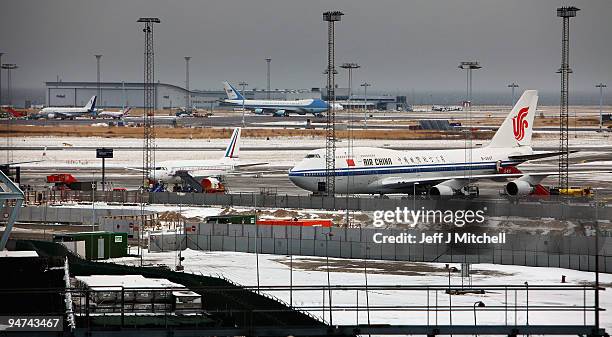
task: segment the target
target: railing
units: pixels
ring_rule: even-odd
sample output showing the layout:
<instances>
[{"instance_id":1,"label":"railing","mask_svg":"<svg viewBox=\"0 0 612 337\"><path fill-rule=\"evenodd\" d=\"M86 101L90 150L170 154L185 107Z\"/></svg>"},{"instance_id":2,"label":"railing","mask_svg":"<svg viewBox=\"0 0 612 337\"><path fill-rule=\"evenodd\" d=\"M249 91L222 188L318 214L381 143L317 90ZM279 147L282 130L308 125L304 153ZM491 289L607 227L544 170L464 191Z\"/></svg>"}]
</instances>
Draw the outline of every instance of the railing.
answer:
<instances>
[{"instance_id":1,"label":"railing","mask_svg":"<svg viewBox=\"0 0 612 337\"><path fill-rule=\"evenodd\" d=\"M596 289L592 286L576 285L475 285L468 287L445 285L419 286L405 285L336 285L329 287L325 285L259 286L242 287L235 284L228 286L188 287L192 291L202 294L201 315L196 317L204 318L207 311L206 292L240 292L246 290L267 294L270 299L282 298L290 292L300 305L277 307L251 307L227 309L233 314L251 315L257 313L278 314L297 310L312 313L320 312L329 317L326 321L329 328L339 331L358 331L362 334L372 333L401 334L428 332L432 334L452 333L459 334L500 334L511 335L519 333L560 334L582 334L586 332L595 336L603 336L605 332L595 325L595 315L599 313L593 300ZM96 308L100 308L92 295L97 289L93 288L47 289L0 289L0 297L6 292L26 294L57 293L71 293L75 303L74 313L82 324L76 328L95 330L105 317L120 317L119 327L124 327L125 317L145 312L125 310L126 293L147 292L165 294L162 303L166 303L170 292L186 288L100 288L115 306L116 311L96 312ZM299 327L283 326L288 331L296 331L294 335L304 335L316 327ZM147 314L169 316L176 315L168 310L151 311ZM236 328L256 329L257 322L250 322L254 326ZM206 327L201 326L204 335L208 335ZM223 313L218 308L215 313ZM134 323L130 323L130 328L134 328Z\"/></svg>"}]
</instances>

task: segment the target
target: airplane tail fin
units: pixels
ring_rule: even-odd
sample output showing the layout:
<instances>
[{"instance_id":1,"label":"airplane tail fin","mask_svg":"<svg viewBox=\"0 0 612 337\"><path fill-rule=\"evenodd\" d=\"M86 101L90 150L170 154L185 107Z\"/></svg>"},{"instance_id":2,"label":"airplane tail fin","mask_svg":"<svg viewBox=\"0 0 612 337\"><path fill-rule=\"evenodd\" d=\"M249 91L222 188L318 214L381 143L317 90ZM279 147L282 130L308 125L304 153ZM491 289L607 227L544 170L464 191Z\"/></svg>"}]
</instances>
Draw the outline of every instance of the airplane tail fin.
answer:
<instances>
[{"instance_id":1,"label":"airplane tail fin","mask_svg":"<svg viewBox=\"0 0 612 337\"><path fill-rule=\"evenodd\" d=\"M224 86L224 89L229 100L244 100L244 98L242 94L235 89L232 85L227 82L223 82Z\"/></svg>"},{"instance_id":2,"label":"airplane tail fin","mask_svg":"<svg viewBox=\"0 0 612 337\"><path fill-rule=\"evenodd\" d=\"M92 98L88 101L88 103L83 107L89 111L94 111L95 109L96 104L97 96L93 95L95 96L90 97Z\"/></svg>"},{"instance_id":3,"label":"airplane tail fin","mask_svg":"<svg viewBox=\"0 0 612 337\"><path fill-rule=\"evenodd\" d=\"M132 108L133 107L128 107L123 110L123 115L126 116L128 115Z\"/></svg>"},{"instance_id":4,"label":"airplane tail fin","mask_svg":"<svg viewBox=\"0 0 612 337\"><path fill-rule=\"evenodd\" d=\"M239 127L235 128L230 139L230 142L227 147L224 155L223 159L230 159L239 158L241 129L242 128Z\"/></svg>"},{"instance_id":5,"label":"airplane tail fin","mask_svg":"<svg viewBox=\"0 0 612 337\"><path fill-rule=\"evenodd\" d=\"M495 134L488 146L494 148L509 148L523 146L531 146L531 143L534 120L536 112L538 99L538 94L537 90L526 90L519 99L514 107Z\"/></svg>"}]
</instances>

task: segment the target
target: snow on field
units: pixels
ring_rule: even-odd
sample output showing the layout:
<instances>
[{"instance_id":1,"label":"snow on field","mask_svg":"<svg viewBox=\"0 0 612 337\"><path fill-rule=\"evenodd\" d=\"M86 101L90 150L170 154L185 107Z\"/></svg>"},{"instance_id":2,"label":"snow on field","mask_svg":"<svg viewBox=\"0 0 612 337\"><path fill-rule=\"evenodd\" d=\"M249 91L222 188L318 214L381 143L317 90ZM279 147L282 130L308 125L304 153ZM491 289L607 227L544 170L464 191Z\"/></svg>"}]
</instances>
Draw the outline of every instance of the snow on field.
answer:
<instances>
[{"instance_id":1,"label":"snow on field","mask_svg":"<svg viewBox=\"0 0 612 337\"><path fill-rule=\"evenodd\" d=\"M473 274L472 283L476 289L479 285L523 285L526 280L531 285L551 285L560 286L561 276L566 275L569 285L581 285L593 282L595 274L564 269L492 265L488 264L472 265ZM257 285L256 254L228 252L210 252L186 250L182 252L186 272L207 275L222 275L242 285L253 286ZM443 264L384 261L368 261L368 286L385 285L448 285L448 274ZM429 296L430 305L435 304L436 298L440 306L448 305L449 296L442 291L437 292L390 290L368 290L370 306L416 305L426 305ZM293 261L293 285L327 285L325 258L316 257L294 256ZM259 254L260 286L288 286L290 277L289 256ZM468 310L451 314L453 324L474 325L472 305L481 300L487 307L504 306L506 293L502 290L493 290L481 295L452 295L452 305L468 306ZM356 324L358 315L360 324L367 322L365 310L365 291L354 291L334 291L332 295L333 305L360 306L359 315L354 311L334 311L334 324ZM364 285L363 260L330 259L330 285ZM544 305L558 305L583 306L583 291L538 291L532 288L529 292L529 306ZM427 324L427 314L423 312L371 311L371 324ZM538 311L531 309L529 313L529 324L583 324L583 312L566 312ZM319 291L293 291L293 306L321 306L326 294ZM164 264L172 268L176 265L177 257L176 251L159 253L145 253L144 260L146 264ZM478 309L477 318L479 324L503 324L505 319L504 313L499 311L487 312L486 307ZM612 297L609 293L612 287L612 275L602 274L599 279L608 288L601 293L601 307L612 311ZM526 291L520 290L516 294L512 291L507 294L507 304L511 309L516 303L520 306L526 303ZM431 325L436 321L440 324L449 324L449 312L430 312L429 317ZM508 323L526 324L526 312L519 309L515 318L513 309L508 311ZM612 315L602 312L602 327L612 329ZM113 259L113 262L136 265L140 259L133 257ZM288 303L290 299L289 292L268 292ZM451 277L451 284L461 285L461 277L455 272ZM587 292L586 305L593 305L592 292ZM320 318L323 313L319 310L310 312ZM587 323L592 323L593 316L588 312Z\"/></svg>"}]
</instances>

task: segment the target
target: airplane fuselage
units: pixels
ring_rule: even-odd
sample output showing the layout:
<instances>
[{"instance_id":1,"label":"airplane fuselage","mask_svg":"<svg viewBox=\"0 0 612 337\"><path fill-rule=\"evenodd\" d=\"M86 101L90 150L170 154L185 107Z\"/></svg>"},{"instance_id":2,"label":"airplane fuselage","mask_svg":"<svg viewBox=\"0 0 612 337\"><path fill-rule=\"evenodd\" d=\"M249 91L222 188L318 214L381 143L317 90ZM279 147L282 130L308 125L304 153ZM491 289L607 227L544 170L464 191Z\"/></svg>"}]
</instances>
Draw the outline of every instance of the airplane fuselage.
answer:
<instances>
[{"instance_id":1,"label":"airplane fuselage","mask_svg":"<svg viewBox=\"0 0 612 337\"><path fill-rule=\"evenodd\" d=\"M200 179L208 177L220 177L234 170L234 164L232 160L181 160L179 161L160 162L155 169L150 171L150 176L155 179L167 183L180 183L181 179L177 174L178 171L187 171L193 178Z\"/></svg>"},{"instance_id":2,"label":"airplane fuselage","mask_svg":"<svg viewBox=\"0 0 612 337\"><path fill-rule=\"evenodd\" d=\"M412 193L415 184L401 188L393 188L385 187L384 180L395 179L417 180L422 179L428 181L427 185L433 185L432 178L441 182L452 177L485 174L494 174L502 167L519 165L520 161L508 159L510 155L524 154L532 152L531 148L512 148L504 149L476 148L472 149L470 158L469 151L462 149L402 151L381 148L357 147L350 150L343 148L336 150L335 167L335 192L342 194L371 194ZM302 161L289 171L289 179L300 188L314 192L321 192L321 182L326 182L325 148L310 152Z\"/></svg>"},{"instance_id":3,"label":"airplane fuselage","mask_svg":"<svg viewBox=\"0 0 612 337\"><path fill-rule=\"evenodd\" d=\"M260 113L269 112L274 113L277 111L281 111L284 113L297 113L303 115L309 113L317 115L329 110L329 105L324 101L317 99L287 100L248 100L234 99L226 99L225 103L238 107L244 106L247 109Z\"/></svg>"}]
</instances>

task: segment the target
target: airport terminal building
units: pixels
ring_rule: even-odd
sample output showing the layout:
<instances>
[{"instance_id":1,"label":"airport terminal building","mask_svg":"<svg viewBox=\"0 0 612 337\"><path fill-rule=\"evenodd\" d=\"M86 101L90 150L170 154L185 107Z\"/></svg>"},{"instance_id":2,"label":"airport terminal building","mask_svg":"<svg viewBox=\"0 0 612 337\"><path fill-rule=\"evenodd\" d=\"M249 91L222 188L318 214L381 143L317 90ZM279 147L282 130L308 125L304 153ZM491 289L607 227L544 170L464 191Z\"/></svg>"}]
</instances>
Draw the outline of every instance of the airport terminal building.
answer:
<instances>
[{"instance_id":1,"label":"airport terminal building","mask_svg":"<svg viewBox=\"0 0 612 337\"><path fill-rule=\"evenodd\" d=\"M45 106L67 107L84 106L92 96L98 94L98 84L94 82L45 82ZM144 84L139 82L100 82L100 96L97 102L97 108L120 108L125 107L142 108L144 104ZM369 110L407 110L406 96L376 95L368 95L367 99L362 95L357 95L354 90L351 100L348 100L348 88L336 88L336 98L339 103L345 105L349 104L361 109L365 104ZM271 89L269 94L265 89L254 88L244 92L245 99L260 99L291 100L317 98L326 100L324 88L298 89ZM188 91L184 88L176 85L158 82L154 84L154 109L172 109L186 106ZM189 90L191 107L206 109L217 108L222 100L227 98L225 92L221 88L217 90Z\"/></svg>"},{"instance_id":2,"label":"airport terminal building","mask_svg":"<svg viewBox=\"0 0 612 337\"><path fill-rule=\"evenodd\" d=\"M97 82L46 82L46 106L58 106L63 107L84 106L91 97L98 93ZM140 108L144 106L144 84L135 82L100 82L100 88L101 94L98 100L97 106L103 108L120 108L126 106ZM157 82L154 86L154 105L156 109L162 109L182 107L186 106L187 93L186 89L175 85ZM225 98L224 90L212 91L203 91L191 90L191 105L200 108L210 108L211 104L216 105L218 100Z\"/></svg>"}]
</instances>

